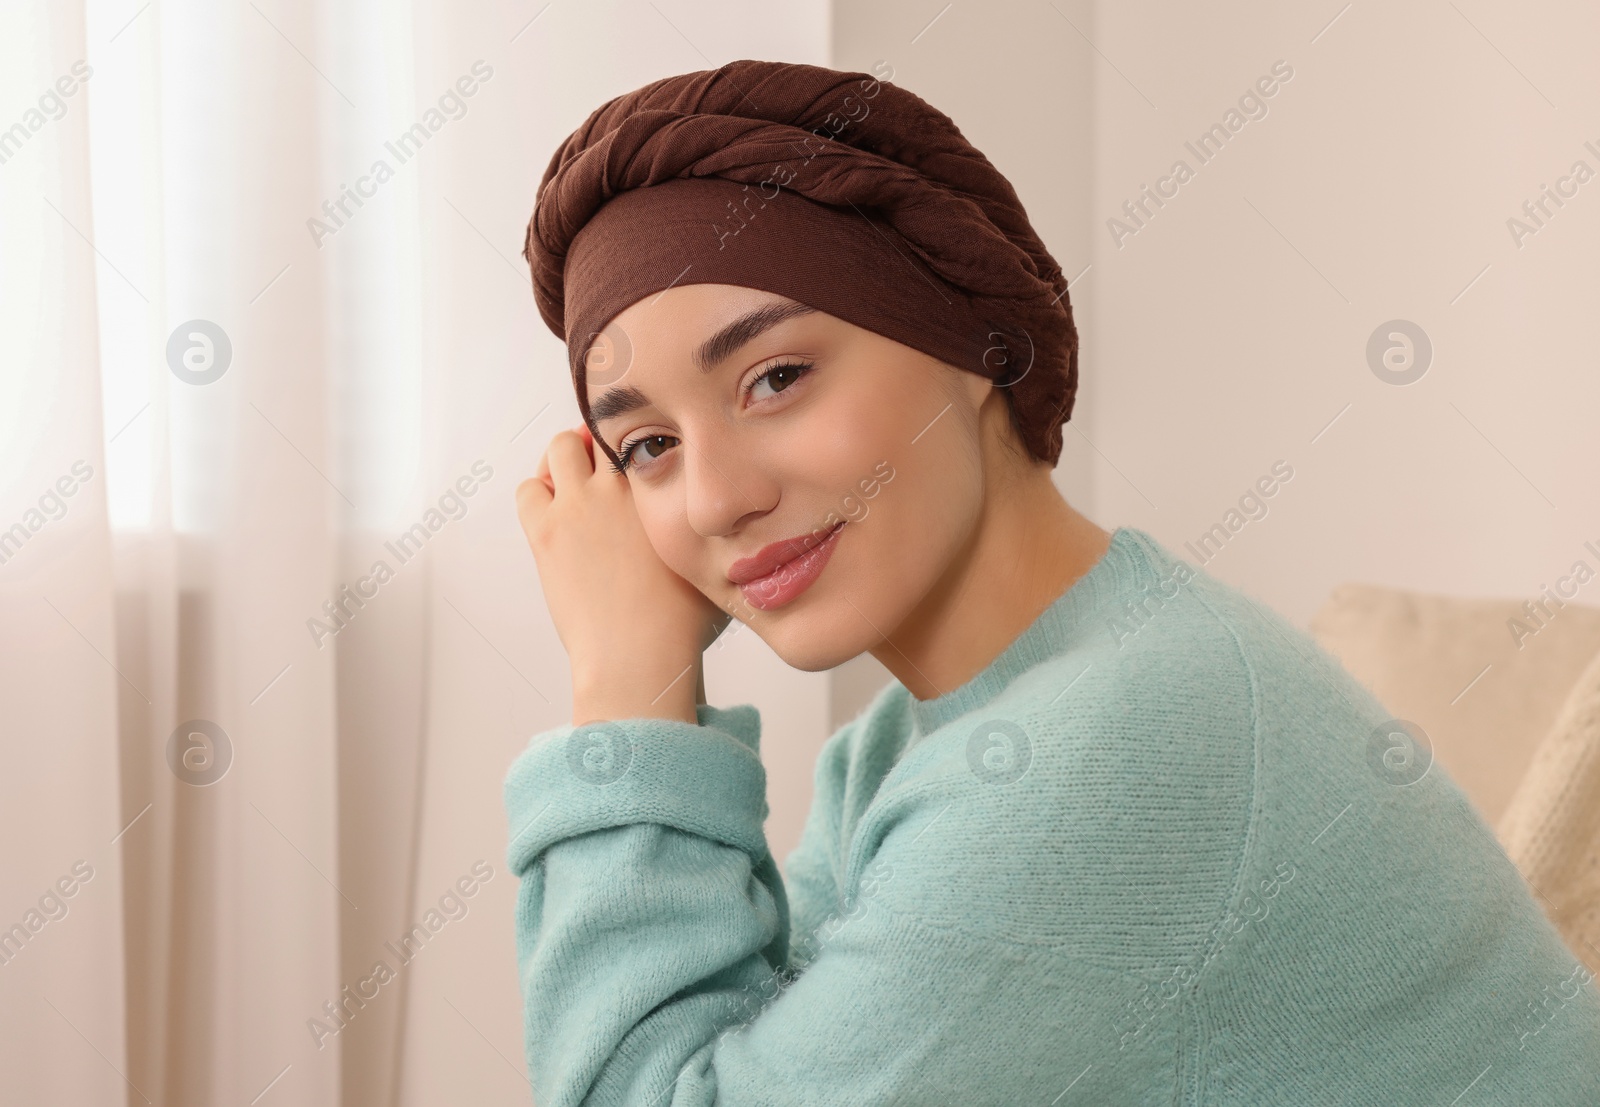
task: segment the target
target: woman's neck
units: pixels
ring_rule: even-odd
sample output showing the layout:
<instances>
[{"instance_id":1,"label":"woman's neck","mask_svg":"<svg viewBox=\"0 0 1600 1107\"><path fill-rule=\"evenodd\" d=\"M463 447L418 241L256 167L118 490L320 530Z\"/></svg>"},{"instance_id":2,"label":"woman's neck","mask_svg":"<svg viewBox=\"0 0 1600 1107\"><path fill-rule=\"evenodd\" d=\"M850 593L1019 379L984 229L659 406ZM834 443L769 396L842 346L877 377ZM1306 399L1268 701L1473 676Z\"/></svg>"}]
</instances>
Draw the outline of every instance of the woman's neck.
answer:
<instances>
[{"instance_id":1,"label":"woman's neck","mask_svg":"<svg viewBox=\"0 0 1600 1107\"><path fill-rule=\"evenodd\" d=\"M972 536L940 582L872 654L920 701L951 692L982 671L1108 551L1111 534L1072 508L1057 489L1045 465L1033 465L1001 488L990 488Z\"/></svg>"}]
</instances>

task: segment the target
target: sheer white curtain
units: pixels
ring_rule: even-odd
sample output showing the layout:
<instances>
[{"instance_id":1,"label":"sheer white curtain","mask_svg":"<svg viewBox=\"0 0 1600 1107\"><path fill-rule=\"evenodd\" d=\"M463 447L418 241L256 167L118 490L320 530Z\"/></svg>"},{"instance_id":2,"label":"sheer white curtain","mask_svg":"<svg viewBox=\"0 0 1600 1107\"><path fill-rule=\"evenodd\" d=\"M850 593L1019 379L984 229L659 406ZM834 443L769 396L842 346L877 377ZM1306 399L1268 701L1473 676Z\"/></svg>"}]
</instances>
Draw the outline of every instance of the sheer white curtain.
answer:
<instances>
[{"instance_id":1,"label":"sheer white curtain","mask_svg":"<svg viewBox=\"0 0 1600 1107\"><path fill-rule=\"evenodd\" d=\"M28 132L3 166L6 210L7 420L7 515L31 533L4 568L6 623L34 641L7 649L8 699L20 707L24 771L7 774L9 840L36 844L7 863L7 921L81 857L95 872L60 917L19 943L3 994L9 1091L48 1102L246 1102L273 1083L289 1102L335 1103L355 1036L316 1043L305 1024L338 996L343 951L408 907L419 742L426 555L407 565L347 630L313 637L307 619L329 623L322 606L430 486L436 429L421 418L418 169L319 248L306 229L351 148L412 107L412 37L404 9L369 18L383 31L340 66L341 26L312 8L166 3L33 6L11 16L4 103ZM385 849L366 849L356 870L343 822L369 833L362 789L339 772L378 722L404 771L382 809ZM26 506L63 473L82 478L61 519L33 531ZM373 1004L366 1018L394 1035L400 1006ZM331 70L363 96L357 108L321 76ZM386 686L347 677L380 669ZM47 116L35 131L29 103Z\"/></svg>"},{"instance_id":2,"label":"sheer white curtain","mask_svg":"<svg viewBox=\"0 0 1600 1107\"><path fill-rule=\"evenodd\" d=\"M558 140L604 99L655 78L747 56L826 62L826 4L752 14L730 5L500 3L489 7L270 0L71 0L7 6L0 29L0 677L7 756L0 774L0 1101L59 1104L527 1103L500 784L527 736L568 717L567 673L511 503L553 432L578 421L561 347L537 319L519 246L539 177ZM711 699L758 704L769 744L775 850L791 845L808 802L812 754L827 730L826 677L788 672L751 634L731 635L710 661Z\"/></svg>"},{"instance_id":3,"label":"sheer white curtain","mask_svg":"<svg viewBox=\"0 0 1600 1107\"><path fill-rule=\"evenodd\" d=\"M113 587L99 408L94 260L72 226L88 225L86 99L72 65L84 57L82 11L37 6L8 14L0 46L0 309L0 474L5 474L0 518L0 626L5 637L1 726L5 735L5 766L0 775L0 833L5 895L0 901L0 1073L10 1102L114 1102L123 1082L104 1066L126 1071L122 877L115 837L122 828L116 740L119 685L126 686L113 667Z\"/></svg>"}]
</instances>

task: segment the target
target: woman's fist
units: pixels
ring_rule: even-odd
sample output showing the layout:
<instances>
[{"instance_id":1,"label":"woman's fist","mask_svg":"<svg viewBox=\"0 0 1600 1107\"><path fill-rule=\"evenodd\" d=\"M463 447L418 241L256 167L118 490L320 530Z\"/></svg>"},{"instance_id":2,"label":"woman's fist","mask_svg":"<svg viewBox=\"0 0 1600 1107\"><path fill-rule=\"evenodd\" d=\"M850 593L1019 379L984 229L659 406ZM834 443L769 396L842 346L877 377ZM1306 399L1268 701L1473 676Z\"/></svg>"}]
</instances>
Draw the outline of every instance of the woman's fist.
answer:
<instances>
[{"instance_id":1,"label":"woman's fist","mask_svg":"<svg viewBox=\"0 0 1600 1107\"><path fill-rule=\"evenodd\" d=\"M556 433L534 475L516 488L518 517L537 564L542 589L559 637L572 663L576 715L595 712L596 719L635 715L682 718L693 722L703 652L730 618L691 584L668 568L651 545L634 505L628 478L595 464L595 447L587 425Z\"/></svg>"}]
</instances>

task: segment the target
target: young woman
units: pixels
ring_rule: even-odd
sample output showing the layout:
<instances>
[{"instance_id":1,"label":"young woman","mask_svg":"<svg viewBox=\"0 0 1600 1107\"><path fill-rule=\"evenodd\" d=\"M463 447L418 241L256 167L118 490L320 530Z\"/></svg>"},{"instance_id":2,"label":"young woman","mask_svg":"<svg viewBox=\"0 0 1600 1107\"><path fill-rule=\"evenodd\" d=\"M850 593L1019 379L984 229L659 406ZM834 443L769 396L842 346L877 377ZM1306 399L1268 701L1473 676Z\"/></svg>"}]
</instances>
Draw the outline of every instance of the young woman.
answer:
<instances>
[{"instance_id":1,"label":"young woman","mask_svg":"<svg viewBox=\"0 0 1600 1107\"><path fill-rule=\"evenodd\" d=\"M1007 182L940 112L876 75L744 60L652 84L604 105L558 150L542 183L526 246L542 317L567 343L583 426L555 435L536 477L518 487L518 508L573 675L573 721L535 736L505 780L527 1063L540 1107L583 1104L1584 1104L1600 1103L1600 1005L1588 973L1559 937L1479 816L1445 773L1419 759L1409 730L1302 633L1130 526L1106 532L1064 502L1051 478L1075 391L1077 343L1064 281ZM792 665L816 672L870 651L896 678L822 749L804 839L779 871L764 836L765 786L755 708L704 704L701 653L736 618Z\"/></svg>"}]
</instances>

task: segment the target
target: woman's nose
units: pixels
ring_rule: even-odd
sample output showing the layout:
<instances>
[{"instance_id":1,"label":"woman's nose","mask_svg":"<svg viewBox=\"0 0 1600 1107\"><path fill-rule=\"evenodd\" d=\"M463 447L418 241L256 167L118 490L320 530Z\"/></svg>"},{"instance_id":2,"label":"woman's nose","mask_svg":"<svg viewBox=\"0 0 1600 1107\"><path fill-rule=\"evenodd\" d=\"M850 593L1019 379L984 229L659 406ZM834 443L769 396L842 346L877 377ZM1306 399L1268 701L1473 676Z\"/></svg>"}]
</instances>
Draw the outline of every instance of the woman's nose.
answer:
<instances>
[{"instance_id":1,"label":"woman's nose","mask_svg":"<svg viewBox=\"0 0 1600 1107\"><path fill-rule=\"evenodd\" d=\"M739 521L749 515L762 513L770 508L767 484L762 467L753 463L747 451L703 445L707 436L701 435L695 444L685 443L681 446L685 475L686 514L689 523L696 533L704 537L725 535L736 529Z\"/></svg>"}]
</instances>

